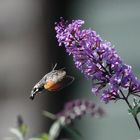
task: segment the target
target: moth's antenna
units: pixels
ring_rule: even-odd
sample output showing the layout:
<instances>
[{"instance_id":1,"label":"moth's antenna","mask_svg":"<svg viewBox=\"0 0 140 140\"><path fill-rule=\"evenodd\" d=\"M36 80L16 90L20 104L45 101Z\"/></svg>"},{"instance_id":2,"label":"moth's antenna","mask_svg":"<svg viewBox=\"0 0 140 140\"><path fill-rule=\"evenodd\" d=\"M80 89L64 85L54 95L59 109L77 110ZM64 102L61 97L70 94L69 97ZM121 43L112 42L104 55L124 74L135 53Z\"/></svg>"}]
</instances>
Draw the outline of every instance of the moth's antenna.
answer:
<instances>
[{"instance_id":1,"label":"moth's antenna","mask_svg":"<svg viewBox=\"0 0 140 140\"><path fill-rule=\"evenodd\" d=\"M56 66L57 68L57 63L56 63L53 68L52 71L55 70Z\"/></svg>"},{"instance_id":2,"label":"moth's antenna","mask_svg":"<svg viewBox=\"0 0 140 140\"><path fill-rule=\"evenodd\" d=\"M59 70L65 70L67 68L64 67Z\"/></svg>"}]
</instances>

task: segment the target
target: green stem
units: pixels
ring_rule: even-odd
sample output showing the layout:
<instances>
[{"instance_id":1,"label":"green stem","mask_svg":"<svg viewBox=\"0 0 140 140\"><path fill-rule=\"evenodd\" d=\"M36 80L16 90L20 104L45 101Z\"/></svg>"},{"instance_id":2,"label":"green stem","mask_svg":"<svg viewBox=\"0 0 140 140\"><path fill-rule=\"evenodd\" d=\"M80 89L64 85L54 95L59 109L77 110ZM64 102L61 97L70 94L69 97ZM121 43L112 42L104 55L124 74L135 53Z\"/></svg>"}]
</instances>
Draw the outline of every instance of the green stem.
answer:
<instances>
[{"instance_id":1,"label":"green stem","mask_svg":"<svg viewBox=\"0 0 140 140\"><path fill-rule=\"evenodd\" d=\"M132 109L132 107L129 102L127 98L127 96L126 98L122 91L121 89L120 92L123 97L123 98L129 107L131 111ZM140 132L140 125L139 121L137 117L138 116L132 113L134 119L136 123L139 130Z\"/></svg>"}]
</instances>

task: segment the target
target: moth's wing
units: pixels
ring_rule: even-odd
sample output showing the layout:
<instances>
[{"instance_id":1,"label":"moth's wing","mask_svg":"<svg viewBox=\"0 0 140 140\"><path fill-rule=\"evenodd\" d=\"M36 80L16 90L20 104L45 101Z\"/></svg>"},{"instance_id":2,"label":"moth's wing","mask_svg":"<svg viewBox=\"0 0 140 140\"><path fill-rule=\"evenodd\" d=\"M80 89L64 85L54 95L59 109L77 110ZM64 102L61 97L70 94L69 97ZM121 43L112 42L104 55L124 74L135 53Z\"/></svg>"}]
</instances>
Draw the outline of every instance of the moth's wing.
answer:
<instances>
[{"instance_id":1,"label":"moth's wing","mask_svg":"<svg viewBox=\"0 0 140 140\"><path fill-rule=\"evenodd\" d=\"M49 89L47 90L50 91L58 91L66 87L67 86L68 86L74 81L74 77L67 75L61 80L61 81L55 84Z\"/></svg>"},{"instance_id":2,"label":"moth's wing","mask_svg":"<svg viewBox=\"0 0 140 140\"><path fill-rule=\"evenodd\" d=\"M74 80L75 78L72 76L66 75L64 79L64 83L66 87L67 86L71 84Z\"/></svg>"}]
</instances>

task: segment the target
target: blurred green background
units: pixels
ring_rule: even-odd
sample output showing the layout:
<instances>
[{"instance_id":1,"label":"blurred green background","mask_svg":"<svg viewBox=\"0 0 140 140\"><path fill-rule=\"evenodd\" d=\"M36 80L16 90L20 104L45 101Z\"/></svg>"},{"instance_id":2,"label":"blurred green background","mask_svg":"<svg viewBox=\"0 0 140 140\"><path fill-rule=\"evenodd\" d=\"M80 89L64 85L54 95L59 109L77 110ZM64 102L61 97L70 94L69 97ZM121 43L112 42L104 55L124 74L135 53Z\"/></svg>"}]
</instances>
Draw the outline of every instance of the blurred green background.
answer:
<instances>
[{"instance_id":1,"label":"blurred green background","mask_svg":"<svg viewBox=\"0 0 140 140\"><path fill-rule=\"evenodd\" d=\"M140 30L139 26L140 24L140 0L71 0L67 1L43 0L1 0L0 3L0 80L0 138L9 135L8 131L11 126L15 126L16 116L20 114L30 127L30 131L29 137L37 135L48 130L51 122L42 116L42 110L47 110L53 113L60 111L62 109L65 102L76 98L85 98L93 100L105 109L107 115L103 118L94 118L86 117L76 121L74 125L82 134L85 140L135 140L140 139L139 132L131 115L128 115L127 111L128 107L123 103L119 101L115 103L104 104L100 102L99 97L91 96L91 83L85 79L83 75L75 68L71 57L66 54L64 48L59 48L55 37L54 26L54 22L58 20L60 16L70 20L73 19L80 19L85 20L84 28L92 28L105 40L111 41L125 63L132 65L134 71L138 77L140 77L139 72L140 67L139 62L140 56L139 54L140 50L139 46ZM76 80L72 85L56 94L45 94L39 97L32 102L28 99L31 89L34 85L43 75L51 70L51 66L58 62L58 68L66 67L66 69L70 75L74 75Z\"/></svg>"}]
</instances>

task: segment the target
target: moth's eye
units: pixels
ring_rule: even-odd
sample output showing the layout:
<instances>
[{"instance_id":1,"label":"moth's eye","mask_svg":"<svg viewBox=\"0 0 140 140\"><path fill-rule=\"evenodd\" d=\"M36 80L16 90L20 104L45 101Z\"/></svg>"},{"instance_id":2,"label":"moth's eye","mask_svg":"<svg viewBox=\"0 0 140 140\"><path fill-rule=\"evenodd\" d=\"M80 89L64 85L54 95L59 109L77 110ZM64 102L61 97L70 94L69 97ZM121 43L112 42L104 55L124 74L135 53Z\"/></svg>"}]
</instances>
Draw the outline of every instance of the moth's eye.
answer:
<instances>
[{"instance_id":1,"label":"moth's eye","mask_svg":"<svg viewBox=\"0 0 140 140\"><path fill-rule=\"evenodd\" d=\"M34 88L33 91L36 92L40 89L37 88Z\"/></svg>"}]
</instances>

